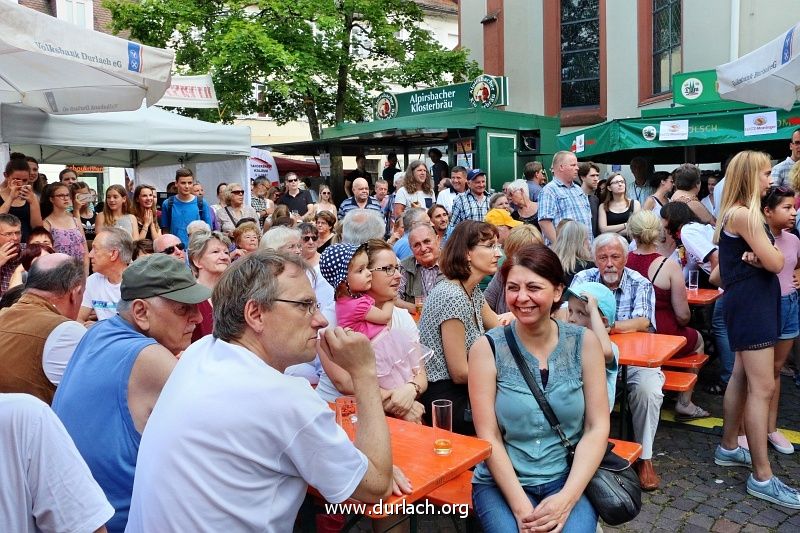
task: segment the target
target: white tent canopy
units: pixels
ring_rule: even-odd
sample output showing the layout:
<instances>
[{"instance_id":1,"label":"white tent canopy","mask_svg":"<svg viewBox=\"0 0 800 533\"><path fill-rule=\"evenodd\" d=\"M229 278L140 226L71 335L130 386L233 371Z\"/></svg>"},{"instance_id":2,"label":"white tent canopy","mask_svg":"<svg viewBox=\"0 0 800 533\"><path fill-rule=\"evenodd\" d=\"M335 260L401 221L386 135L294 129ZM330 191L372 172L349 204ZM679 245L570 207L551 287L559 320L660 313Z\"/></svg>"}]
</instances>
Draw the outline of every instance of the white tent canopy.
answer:
<instances>
[{"instance_id":1,"label":"white tent canopy","mask_svg":"<svg viewBox=\"0 0 800 533\"><path fill-rule=\"evenodd\" d=\"M1 105L0 110L0 141L9 144L11 150L35 157L41 163L86 164L133 168L196 163L242 159L242 171L246 174L246 159L250 154L250 128L210 123L185 117L156 108L143 108L136 111L77 115L50 115L39 110L19 105Z\"/></svg>"},{"instance_id":2,"label":"white tent canopy","mask_svg":"<svg viewBox=\"0 0 800 533\"><path fill-rule=\"evenodd\" d=\"M95 31L82 28L7 0L0 0L0 103L21 103L55 114L86 113L135 110L145 101L151 106L160 99L170 84L170 72L174 56L173 52L136 43Z\"/></svg>"}]
</instances>

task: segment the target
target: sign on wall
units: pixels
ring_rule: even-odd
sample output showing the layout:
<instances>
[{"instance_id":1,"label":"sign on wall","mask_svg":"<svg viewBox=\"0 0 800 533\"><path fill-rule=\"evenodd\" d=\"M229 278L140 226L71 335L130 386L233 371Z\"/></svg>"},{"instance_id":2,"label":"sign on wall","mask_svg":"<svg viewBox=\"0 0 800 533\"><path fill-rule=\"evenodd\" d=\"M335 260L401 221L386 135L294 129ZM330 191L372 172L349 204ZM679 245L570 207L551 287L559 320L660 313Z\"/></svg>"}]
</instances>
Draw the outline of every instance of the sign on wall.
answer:
<instances>
[{"instance_id":1,"label":"sign on wall","mask_svg":"<svg viewBox=\"0 0 800 533\"><path fill-rule=\"evenodd\" d=\"M703 103L719 102L721 99L717 90L717 81L716 70L693 71L692 72L673 74L673 99L674 103L684 105L691 105Z\"/></svg>"},{"instance_id":2,"label":"sign on wall","mask_svg":"<svg viewBox=\"0 0 800 533\"><path fill-rule=\"evenodd\" d=\"M475 108L491 108L508 104L508 92L507 77L481 75L471 82L431 88L422 90L399 93L384 92L377 97L374 107L374 115L377 120L384 120L398 117L413 116L437 112Z\"/></svg>"}]
</instances>

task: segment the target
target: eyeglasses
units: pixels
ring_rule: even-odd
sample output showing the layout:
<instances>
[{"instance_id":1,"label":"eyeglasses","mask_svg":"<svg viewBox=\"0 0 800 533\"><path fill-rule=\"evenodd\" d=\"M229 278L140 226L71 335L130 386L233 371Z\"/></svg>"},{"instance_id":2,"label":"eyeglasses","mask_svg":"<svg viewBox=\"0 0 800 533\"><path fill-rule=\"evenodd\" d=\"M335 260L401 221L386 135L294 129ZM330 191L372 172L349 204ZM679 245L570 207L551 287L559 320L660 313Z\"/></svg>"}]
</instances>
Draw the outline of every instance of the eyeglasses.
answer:
<instances>
[{"instance_id":1,"label":"eyeglasses","mask_svg":"<svg viewBox=\"0 0 800 533\"><path fill-rule=\"evenodd\" d=\"M308 242L312 241L316 242L318 240L318 236L310 235L306 235L302 237L302 239L304 242Z\"/></svg>"},{"instance_id":2,"label":"eyeglasses","mask_svg":"<svg viewBox=\"0 0 800 533\"><path fill-rule=\"evenodd\" d=\"M495 252L502 252L502 247L503 246L498 243L493 243L495 244L478 244L475 246L486 248Z\"/></svg>"},{"instance_id":3,"label":"eyeglasses","mask_svg":"<svg viewBox=\"0 0 800 533\"><path fill-rule=\"evenodd\" d=\"M281 247L282 250L300 250L302 246L298 243L294 243L292 244L287 244Z\"/></svg>"},{"instance_id":4,"label":"eyeglasses","mask_svg":"<svg viewBox=\"0 0 800 533\"><path fill-rule=\"evenodd\" d=\"M791 144L796 145L794 146L800 145L800 141L791 141Z\"/></svg>"},{"instance_id":5,"label":"eyeglasses","mask_svg":"<svg viewBox=\"0 0 800 533\"><path fill-rule=\"evenodd\" d=\"M70 198L70 195L68 194L55 194L51 196L51 198L68 199Z\"/></svg>"},{"instance_id":6,"label":"eyeglasses","mask_svg":"<svg viewBox=\"0 0 800 533\"><path fill-rule=\"evenodd\" d=\"M313 315L321 309L321 304L316 301L312 299L301 300L275 299L274 301L292 304L304 310L307 315Z\"/></svg>"},{"instance_id":7,"label":"eyeglasses","mask_svg":"<svg viewBox=\"0 0 800 533\"><path fill-rule=\"evenodd\" d=\"M19 231L11 231L13 232L8 232L0 233L0 237L8 238L13 237L21 237L23 232Z\"/></svg>"},{"instance_id":8,"label":"eyeglasses","mask_svg":"<svg viewBox=\"0 0 800 533\"><path fill-rule=\"evenodd\" d=\"M231 194L239 195L243 195L244 193L244 191L242 190L237 190L233 191L230 191Z\"/></svg>"},{"instance_id":9,"label":"eyeglasses","mask_svg":"<svg viewBox=\"0 0 800 533\"><path fill-rule=\"evenodd\" d=\"M612 185L623 184L626 182L623 180L616 180L618 181L609 182L608 185Z\"/></svg>"},{"instance_id":10,"label":"eyeglasses","mask_svg":"<svg viewBox=\"0 0 800 533\"><path fill-rule=\"evenodd\" d=\"M288 180L284 180L288 183L296 182L299 180L297 179L286 179Z\"/></svg>"},{"instance_id":11,"label":"eyeglasses","mask_svg":"<svg viewBox=\"0 0 800 533\"><path fill-rule=\"evenodd\" d=\"M185 249L185 245L181 242L167 247L162 251L163 254L168 255L172 255L176 249L183 251Z\"/></svg>"},{"instance_id":12,"label":"eyeglasses","mask_svg":"<svg viewBox=\"0 0 800 533\"><path fill-rule=\"evenodd\" d=\"M323 192L319 194L323 195L330 195L330 192L328 191L323 191Z\"/></svg>"},{"instance_id":13,"label":"eyeglasses","mask_svg":"<svg viewBox=\"0 0 800 533\"><path fill-rule=\"evenodd\" d=\"M372 272L379 271L385 272L384 273L389 276L393 276L396 272L403 273L404 269L399 263L395 265L390 265L382 267L368 269Z\"/></svg>"}]
</instances>

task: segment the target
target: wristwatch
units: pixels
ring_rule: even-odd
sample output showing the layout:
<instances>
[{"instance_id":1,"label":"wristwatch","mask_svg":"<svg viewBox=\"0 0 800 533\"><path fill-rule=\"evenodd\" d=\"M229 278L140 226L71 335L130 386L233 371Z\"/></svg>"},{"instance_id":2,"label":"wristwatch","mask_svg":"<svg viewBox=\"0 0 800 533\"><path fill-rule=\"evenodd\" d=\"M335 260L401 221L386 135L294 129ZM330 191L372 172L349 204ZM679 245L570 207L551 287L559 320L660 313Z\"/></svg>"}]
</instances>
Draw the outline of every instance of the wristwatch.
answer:
<instances>
[{"instance_id":1,"label":"wristwatch","mask_svg":"<svg viewBox=\"0 0 800 533\"><path fill-rule=\"evenodd\" d=\"M416 397L419 397L420 393L421 393L421 389L420 385L413 381L410 381L406 383L409 384L411 384L414 388L416 392Z\"/></svg>"}]
</instances>

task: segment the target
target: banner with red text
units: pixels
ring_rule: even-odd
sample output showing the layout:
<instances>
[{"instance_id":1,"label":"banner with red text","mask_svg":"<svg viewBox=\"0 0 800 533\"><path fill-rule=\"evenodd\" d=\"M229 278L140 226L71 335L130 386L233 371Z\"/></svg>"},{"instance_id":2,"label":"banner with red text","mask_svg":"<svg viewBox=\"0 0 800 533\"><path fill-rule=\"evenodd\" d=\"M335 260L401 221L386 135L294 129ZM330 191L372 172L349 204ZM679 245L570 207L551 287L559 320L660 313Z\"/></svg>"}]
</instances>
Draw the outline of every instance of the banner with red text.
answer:
<instances>
[{"instance_id":1,"label":"banner with red text","mask_svg":"<svg viewBox=\"0 0 800 533\"><path fill-rule=\"evenodd\" d=\"M182 76L174 75L171 79L171 85L166 91L163 97L158 101L156 105L161 106L165 106L191 108L218 108L218 103L211 75L207 74L205 75L189 76Z\"/></svg>"}]
</instances>

